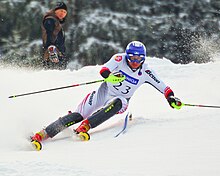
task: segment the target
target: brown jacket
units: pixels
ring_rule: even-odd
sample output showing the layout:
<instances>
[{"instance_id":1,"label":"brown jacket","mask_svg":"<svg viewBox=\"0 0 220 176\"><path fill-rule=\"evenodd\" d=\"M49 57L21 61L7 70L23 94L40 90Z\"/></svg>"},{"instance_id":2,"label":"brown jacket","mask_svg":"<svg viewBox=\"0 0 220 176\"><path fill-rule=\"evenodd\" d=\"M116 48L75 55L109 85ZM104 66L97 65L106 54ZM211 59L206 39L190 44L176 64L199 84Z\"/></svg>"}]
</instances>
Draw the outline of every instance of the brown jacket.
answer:
<instances>
[{"instance_id":1,"label":"brown jacket","mask_svg":"<svg viewBox=\"0 0 220 176\"><path fill-rule=\"evenodd\" d=\"M47 13L46 14L43 18L43 21L41 26L42 32L43 48L44 52L43 50L43 58L46 60L50 59L49 58L49 54L47 48L46 46L45 48L45 46L47 42L47 34L46 30L44 26L44 21L49 18L53 18L55 21L55 28L52 34L52 41L51 41L55 46L55 42L57 38L58 34L62 29L62 26L59 20L56 16L54 10L52 10Z\"/></svg>"}]
</instances>

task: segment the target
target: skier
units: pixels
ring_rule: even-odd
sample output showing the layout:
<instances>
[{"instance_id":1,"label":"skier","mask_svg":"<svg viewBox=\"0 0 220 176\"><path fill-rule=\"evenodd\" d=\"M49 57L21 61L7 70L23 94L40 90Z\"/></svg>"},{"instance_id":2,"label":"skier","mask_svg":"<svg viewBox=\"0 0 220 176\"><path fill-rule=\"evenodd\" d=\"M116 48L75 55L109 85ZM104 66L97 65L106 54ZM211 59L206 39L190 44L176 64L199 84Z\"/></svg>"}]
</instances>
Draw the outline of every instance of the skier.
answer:
<instances>
[{"instance_id":1,"label":"skier","mask_svg":"<svg viewBox=\"0 0 220 176\"><path fill-rule=\"evenodd\" d=\"M32 136L32 141L40 142L50 137L50 139L66 128L72 125L82 121L78 128L76 128L75 133L79 135L83 140L89 140L89 136L88 132L90 128L94 128L107 120L116 114L119 114L125 112L128 106L130 99L139 86L145 83L149 83L161 92L165 97L172 108L180 109L182 105L181 101L174 96L174 92L163 82L156 75L153 70L149 68L145 62L146 56L146 49L143 43L137 41L133 41L128 44L126 48L125 53L120 53L116 54L101 68L100 73L104 80L98 89L88 94L78 106L75 112L67 114L66 116L60 118L48 126L44 129Z\"/></svg>"},{"instance_id":2,"label":"skier","mask_svg":"<svg viewBox=\"0 0 220 176\"><path fill-rule=\"evenodd\" d=\"M47 14L43 17L43 21L41 26L42 30L43 50L43 66L46 68L51 68L66 69L67 59L65 55L65 39L64 32L62 26L65 21L67 13L67 8L66 4L62 2L58 2L55 8L46 13Z\"/></svg>"}]
</instances>

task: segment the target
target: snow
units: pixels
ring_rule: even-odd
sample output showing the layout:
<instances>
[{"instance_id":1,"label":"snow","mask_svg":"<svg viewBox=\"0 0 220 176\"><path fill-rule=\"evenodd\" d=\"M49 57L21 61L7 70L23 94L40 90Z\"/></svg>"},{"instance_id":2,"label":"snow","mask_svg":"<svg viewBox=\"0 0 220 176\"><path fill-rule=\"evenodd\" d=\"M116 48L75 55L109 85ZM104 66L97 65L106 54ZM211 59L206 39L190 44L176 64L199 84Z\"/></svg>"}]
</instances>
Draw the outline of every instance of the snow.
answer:
<instances>
[{"instance_id":1,"label":"snow","mask_svg":"<svg viewBox=\"0 0 220 176\"><path fill-rule=\"evenodd\" d=\"M100 79L99 72L100 66L88 66L76 71L67 70L63 71L52 70L42 71L6 68L1 68L0 79L1 84L0 101L0 142L0 176L58 176L62 175L69 176L132 176L136 175L141 176L220 176L220 109L192 107L183 107L180 111L170 108L164 97L150 85L142 85L131 99L129 110L133 115L133 119L129 121L126 133L122 134L117 138L113 138L123 127L124 118L126 114L116 116L91 131L91 140L87 142L79 141L72 133L72 129L78 127L76 125L64 131L51 140L44 143L42 151L33 151L26 139L30 133L38 131L61 116L66 114L68 110L74 110L87 93L98 87L100 83L21 97L11 99L7 96L23 93L64 86ZM220 59L206 64L200 64L176 65L165 59L149 58L147 61L164 82L171 86L177 96L185 103L215 105L220 105L220 84L219 80L220 72Z\"/></svg>"}]
</instances>

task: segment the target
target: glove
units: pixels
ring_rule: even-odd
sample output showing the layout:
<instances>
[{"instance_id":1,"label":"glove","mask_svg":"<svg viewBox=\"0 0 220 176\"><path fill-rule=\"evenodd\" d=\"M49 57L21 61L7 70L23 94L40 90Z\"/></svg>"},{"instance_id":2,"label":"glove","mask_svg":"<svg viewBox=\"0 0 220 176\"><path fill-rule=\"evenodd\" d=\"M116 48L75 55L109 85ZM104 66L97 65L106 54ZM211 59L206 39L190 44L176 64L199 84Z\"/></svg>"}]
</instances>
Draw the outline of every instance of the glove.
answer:
<instances>
[{"instance_id":1,"label":"glove","mask_svg":"<svg viewBox=\"0 0 220 176\"><path fill-rule=\"evenodd\" d=\"M59 62L58 53L57 55L57 50L56 46L52 45L51 44L48 48L49 56L49 60L50 58L51 62L58 63Z\"/></svg>"},{"instance_id":2,"label":"glove","mask_svg":"<svg viewBox=\"0 0 220 176\"><path fill-rule=\"evenodd\" d=\"M171 107L179 110L179 108L180 110L183 105L180 99L177 98L173 96L169 96L167 99L167 100Z\"/></svg>"},{"instance_id":3,"label":"glove","mask_svg":"<svg viewBox=\"0 0 220 176\"><path fill-rule=\"evenodd\" d=\"M113 84L118 83L124 81L126 77L125 78L125 74L124 76L121 72L117 72L115 73L111 73L108 77L104 79L105 82L109 82Z\"/></svg>"}]
</instances>

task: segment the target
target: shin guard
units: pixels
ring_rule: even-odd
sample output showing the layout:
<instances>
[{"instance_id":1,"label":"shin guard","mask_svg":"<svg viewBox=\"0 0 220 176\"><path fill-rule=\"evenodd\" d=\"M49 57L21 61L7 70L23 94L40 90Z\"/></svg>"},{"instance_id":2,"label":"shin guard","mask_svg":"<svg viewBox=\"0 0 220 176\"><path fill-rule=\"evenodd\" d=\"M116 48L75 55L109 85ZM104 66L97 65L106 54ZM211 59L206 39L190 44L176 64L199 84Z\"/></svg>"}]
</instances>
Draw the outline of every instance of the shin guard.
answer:
<instances>
[{"instance_id":1,"label":"shin guard","mask_svg":"<svg viewBox=\"0 0 220 176\"><path fill-rule=\"evenodd\" d=\"M92 128L93 128L99 125L113 116L122 108L122 101L118 98L117 98L108 105L94 114L88 118L89 123L91 127Z\"/></svg>"},{"instance_id":2,"label":"shin guard","mask_svg":"<svg viewBox=\"0 0 220 176\"><path fill-rule=\"evenodd\" d=\"M83 116L82 118L81 114L77 113L71 113L63 117L60 117L59 119L52 123L48 126L47 126L45 130L48 135L48 136L52 138L53 137L66 128L70 126L83 120Z\"/></svg>"}]
</instances>

